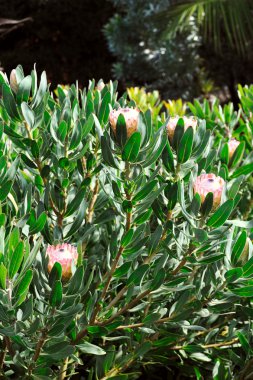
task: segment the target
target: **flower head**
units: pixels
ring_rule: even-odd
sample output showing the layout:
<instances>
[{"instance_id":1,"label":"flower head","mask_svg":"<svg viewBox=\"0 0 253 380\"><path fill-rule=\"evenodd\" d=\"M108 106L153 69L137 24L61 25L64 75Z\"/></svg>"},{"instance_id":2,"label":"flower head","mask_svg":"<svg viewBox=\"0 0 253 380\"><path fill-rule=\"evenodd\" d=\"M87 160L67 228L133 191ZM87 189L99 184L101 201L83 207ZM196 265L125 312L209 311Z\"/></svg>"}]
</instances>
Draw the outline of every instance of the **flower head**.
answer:
<instances>
[{"instance_id":1,"label":"flower head","mask_svg":"<svg viewBox=\"0 0 253 380\"><path fill-rule=\"evenodd\" d=\"M222 178L211 173L209 174L202 174L196 178L196 180L193 187L194 193L194 194L198 193L200 195L201 199L201 203L203 203L206 197L209 192L213 193L213 209L215 209L220 205L221 201L221 197L225 182Z\"/></svg>"},{"instance_id":2,"label":"flower head","mask_svg":"<svg viewBox=\"0 0 253 380\"><path fill-rule=\"evenodd\" d=\"M191 126L195 131L197 124L197 119L193 118L195 117L190 117L182 116L184 117L179 116L175 116L170 118L168 123L167 126L166 125L168 135L170 142L172 142L175 130L178 122L180 118L182 118L184 122L184 130L185 130Z\"/></svg>"},{"instance_id":3,"label":"flower head","mask_svg":"<svg viewBox=\"0 0 253 380\"><path fill-rule=\"evenodd\" d=\"M137 131L138 122L139 114L139 110L135 108L130 108L126 107L128 108L120 108L117 110L113 110L110 112L109 119L111 127L115 135L116 131L116 127L118 118L121 113L124 116L126 124L127 134L127 138L129 138L133 133Z\"/></svg>"},{"instance_id":4,"label":"flower head","mask_svg":"<svg viewBox=\"0 0 253 380\"><path fill-rule=\"evenodd\" d=\"M240 143L239 141L238 141L234 138L233 138L228 142L229 154L229 159L231 159L236 149Z\"/></svg>"},{"instance_id":5,"label":"flower head","mask_svg":"<svg viewBox=\"0 0 253 380\"><path fill-rule=\"evenodd\" d=\"M10 86L12 90L13 90L16 94L18 90L18 86L16 74L16 70L14 68L11 72L10 77Z\"/></svg>"},{"instance_id":6,"label":"flower head","mask_svg":"<svg viewBox=\"0 0 253 380\"><path fill-rule=\"evenodd\" d=\"M77 264L78 255L76 247L66 243L54 246L48 246L46 251L46 255L49 257L48 268L49 273L52 269L55 263L56 262L60 263L62 267L62 278L65 280L69 279L72 275L72 263Z\"/></svg>"}]
</instances>

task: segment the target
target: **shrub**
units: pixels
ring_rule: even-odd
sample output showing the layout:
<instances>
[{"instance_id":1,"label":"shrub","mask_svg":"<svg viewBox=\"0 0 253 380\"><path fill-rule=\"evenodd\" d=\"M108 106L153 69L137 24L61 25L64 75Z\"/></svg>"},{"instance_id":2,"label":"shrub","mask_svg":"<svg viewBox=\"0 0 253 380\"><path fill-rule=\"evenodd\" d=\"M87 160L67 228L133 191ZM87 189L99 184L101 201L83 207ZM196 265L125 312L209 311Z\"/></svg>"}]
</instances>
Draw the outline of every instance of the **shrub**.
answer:
<instances>
[{"instance_id":1,"label":"shrub","mask_svg":"<svg viewBox=\"0 0 253 380\"><path fill-rule=\"evenodd\" d=\"M253 167L252 140L246 141L250 134L246 127L249 123L245 98L239 115L229 107L216 111L225 117L227 136L217 118L209 125L209 104L190 106L194 113L204 113L201 117L170 118L163 123L157 116L157 129L153 128L150 110L138 112L129 107L126 94L118 98L115 82L106 84L90 82L88 88L82 91L73 85L68 88L57 87L57 97L49 91L45 72L38 81L36 70L25 78L20 65L9 79L1 72L0 141L0 197L1 203L0 226L0 316L0 367L2 378L57 379L71 378L78 371L86 379L135 379L142 372L147 379L160 366L168 369L172 377L228 379L251 376L252 264L252 244L249 237L253 226L249 213L239 206L242 200L247 201ZM238 137L239 144L231 144L231 135Z\"/></svg>"}]
</instances>

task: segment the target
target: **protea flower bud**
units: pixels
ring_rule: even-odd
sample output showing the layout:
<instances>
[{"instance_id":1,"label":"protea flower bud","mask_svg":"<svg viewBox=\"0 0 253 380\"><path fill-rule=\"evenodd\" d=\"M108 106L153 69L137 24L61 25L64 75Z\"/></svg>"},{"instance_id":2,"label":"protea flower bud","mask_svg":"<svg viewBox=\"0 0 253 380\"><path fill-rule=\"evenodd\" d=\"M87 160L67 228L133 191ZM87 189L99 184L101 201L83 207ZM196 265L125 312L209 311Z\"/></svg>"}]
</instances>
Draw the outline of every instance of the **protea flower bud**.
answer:
<instances>
[{"instance_id":1,"label":"protea flower bud","mask_svg":"<svg viewBox=\"0 0 253 380\"><path fill-rule=\"evenodd\" d=\"M172 142L175 130L179 119L182 118L184 122L184 131L191 126L195 131L197 124L197 119L193 118L195 117L190 117L182 116L184 117L179 116L175 116L170 118L168 123L167 126L166 125L168 135L170 142Z\"/></svg>"},{"instance_id":2,"label":"protea flower bud","mask_svg":"<svg viewBox=\"0 0 253 380\"><path fill-rule=\"evenodd\" d=\"M124 116L126 124L127 134L127 138L129 138L133 133L137 131L138 122L139 114L140 111L138 109L130 108L126 107L128 108L120 108L117 110L113 110L110 112L109 119L111 127L115 135L116 131L116 127L118 118L121 113Z\"/></svg>"},{"instance_id":3,"label":"protea flower bud","mask_svg":"<svg viewBox=\"0 0 253 380\"><path fill-rule=\"evenodd\" d=\"M105 83L102 81L100 81L97 85L97 89L98 91L102 91L105 86Z\"/></svg>"},{"instance_id":4,"label":"protea flower bud","mask_svg":"<svg viewBox=\"0 0 253 380\"><path fill-rule=\"evenodd\" d=\"M63 244L54 246L48 246L46 251L46 255L49 257L48 268L49 273L52 269L55 263L56 262L60 263L62 267L62 277L64 280L68 280L72 275L72 263L77 264L78 255L76 247L66 243Z\"/></svg>"},{"instance_id":5,"label":"protea flower bud","mask_svg":"<svg viewBox=\"0 0 253 380\"><path fill-rule=\"evenodd\" d=\"M196 178L196 180L193 187L194 193L194 194L198 193L200 195L201 199L201 203L203 203L206 197L209 192L213 193L213 209L215 209L220 205L221 201L221 197L223 189L225 182L222 178L211 173L209 174L202 174Z\"/></svg>"},{"instance_id":6,"label":"protea flower bud","mask_svg":"<svg viewBox=\"0 0 253 380\"><path fill-rule=\"evenodd\" d=\"M240 143L239 141L238 141L234 138L233 138L228 142L229 154L229 159L231 159L236 149Z\"/></svg>"},{"instance_id":7,"label":"protea flower bud","mask_svg":"<svg viewBox=\"0 0 253 380\"><path fill-rule=\"evenodd\" d=\"M18 90L18 86L16 74L16 70L14 68L11 72L10 77L10 86L12 90L13 90L16 94Z\"/></svg>"}]
</instances>

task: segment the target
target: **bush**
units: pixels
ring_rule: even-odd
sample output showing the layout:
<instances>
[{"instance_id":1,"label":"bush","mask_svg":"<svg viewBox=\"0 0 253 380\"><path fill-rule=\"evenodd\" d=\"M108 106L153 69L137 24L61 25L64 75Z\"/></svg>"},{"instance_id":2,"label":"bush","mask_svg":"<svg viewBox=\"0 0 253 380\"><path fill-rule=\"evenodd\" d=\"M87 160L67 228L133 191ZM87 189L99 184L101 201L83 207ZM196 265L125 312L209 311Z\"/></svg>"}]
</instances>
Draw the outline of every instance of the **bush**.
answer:
<instances>
[{"instance_id":1,"label":"bush","mask_svg":"<svg viewBox=\"0 0 253 380\"><path fill-rule=\"evenodd\" d=\"M241 110L237 113L232 107L195 103L188 106L197 117L169 118L163 123L158 115L154 129L150 109L143 113L130 109L116 110L120 107L134 106L134 101L128 102L126 94L118 99L115 83L90 82L88 89L81 91L75 86L57 88L57 97L50 93L44 71L39 81L35 70L25 78L20 65L9 79L0 73L1 93L0 116L1 120L0 195L1 204L0 225L0 316L0 367L2 378L53 379L71 378L77 371L86 379L137 379L142 372L144 378L157 378L157 367L167 369L172 378L223 379L246 378L251 376L252 263L251 222L251 174L253 170L252 139L251 88L241 88Z\"/></svg>"}]
</instances>

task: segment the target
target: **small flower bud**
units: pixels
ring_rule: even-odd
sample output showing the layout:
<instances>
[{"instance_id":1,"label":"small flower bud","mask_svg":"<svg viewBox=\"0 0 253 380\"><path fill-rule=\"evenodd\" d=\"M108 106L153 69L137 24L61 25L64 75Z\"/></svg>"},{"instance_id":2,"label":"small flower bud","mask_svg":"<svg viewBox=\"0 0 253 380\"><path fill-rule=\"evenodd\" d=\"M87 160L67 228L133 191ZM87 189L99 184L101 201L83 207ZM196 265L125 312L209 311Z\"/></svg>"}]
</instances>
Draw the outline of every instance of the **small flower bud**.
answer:
<instances>
[{"instance_id":1,"label":"small flower bud","mask_svg":"<svg viewBox=\"0 0 253 380\"><path fill-rule=\"evenodd\" d=\"M176 116L170 118L168 123L167 126L166 125L168 135L170 142L172 142L175 130L178 122L180 118L182 118L184 122L184 131L190 127L191 126L195 131L197 124L197 119L193 118L195 117L190 117L182 116L184 117Z\"/></svg>"},{"instance_id":2,"label":"small flower bud","mask_svg":"<svg viewBox=\"0 0 253 380\"><path fill-rule=\"evenodd\" d=\"M240 142L233 138L228 142L229 154L229 159L231 159L236 149L240 143Z\"/></svg>"},{"instance_id":3,"label":"small flower bud","mask_svg":"<svg viewBox=\"0 0 253 380\"><path fill-rule=\"evenodd\" d=\"M10 77L10 86L12 90L13 90L16 94L18 90L18 86L16 74L16 70L14 68L11 72Z\"/></svg>"},{"instance_id":4,"label":"small flower bud","mask_svg":"<svg viewBox=\"0 0 253 380\"><path fill-rule=\"evenodd\" d=\"M110 112L109 119L111 127L115 135L116 133L116 127L118 118L121 113L124 116L126 124L127 134L127 138L129 138L133 133L137 131L138 122L139 114L140 111L138 109L130 108L120 108L117 110L113 110Z\"/></svg>"},{"instance_id":5,"label":"small flower bud","mask_svg":"<svg viewBox=\"0 0 253 380\"><path fill-rule=\"evenodd\" d=\"M198 193L200 195L201 199L201 203L203 204L207 195L209 192L213 193L213 209L215 209L220 205L221 201L221 197L223 189L225 182L222 178L211 173L209 174L202 174L196 178L196 180L193 187L194 193L194 194Z\"/></svg>"},{"instance_id":6,"label":"small flower bud","mask_svg":"<svg viewBox=\"0 0 253 380\"><path fill-rule=\"evenodd\" d=\"M97 89L98 91L102 91L105 86L105 83L102 81L100 81L97 85Z\"/></svg>"},{"instance_id":7,"label":"small flower bud","mask_svg":"<svg viewBox=\"0 0 253 380\"><path fill-rule=\"evenodd\" d=\"M46 251L46 255L49 257L48 268L49 273L52 269L55 263L56 262L60 263L62 267L62 276L63 280L68 280L72 275L72 263L77 264L78 255L77 250L74 246L70 245L71 244L64 243L64 244L53 246L48 246Z\"/></svg>"}]
</instances>

